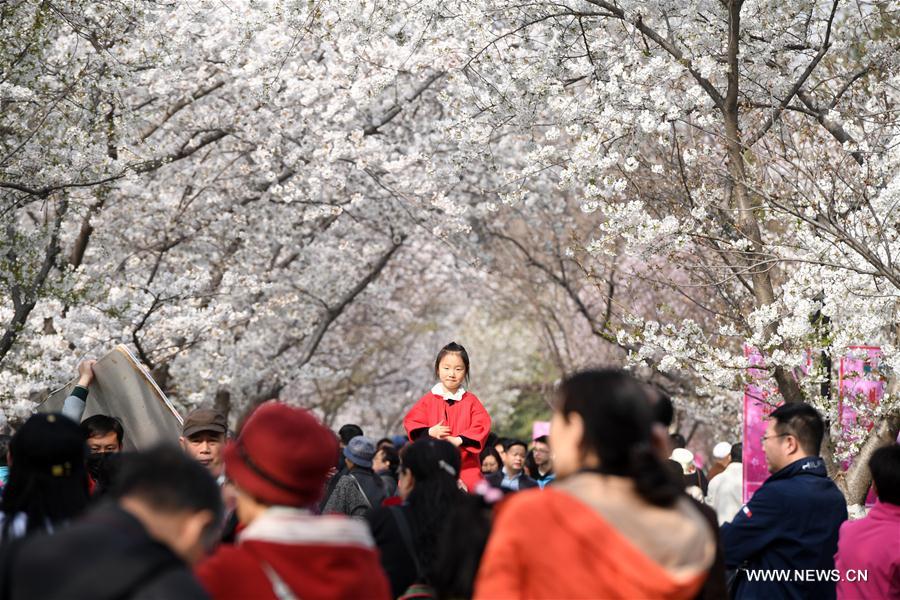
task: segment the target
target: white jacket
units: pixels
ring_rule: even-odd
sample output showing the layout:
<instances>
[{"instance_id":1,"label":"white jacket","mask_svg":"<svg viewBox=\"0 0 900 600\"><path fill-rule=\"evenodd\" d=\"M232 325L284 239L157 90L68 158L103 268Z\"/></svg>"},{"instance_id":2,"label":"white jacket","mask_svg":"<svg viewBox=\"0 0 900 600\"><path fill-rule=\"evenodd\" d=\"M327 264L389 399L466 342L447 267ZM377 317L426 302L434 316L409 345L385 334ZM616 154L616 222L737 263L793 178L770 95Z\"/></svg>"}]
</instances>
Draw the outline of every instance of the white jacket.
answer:
<instances>
[{"instance_id":1,"label":"white jacket","mask_svg":"<svg viewBox=\"0 0 900 600\"><path fill-rule=\"evenodd\" d=\"M742 463L731 462L723 472L710 481L708 489L707 503L713 507L717 514L719 525L730 522L743 505L742 496L743 470Z\"/></svg>"}]
</instances>

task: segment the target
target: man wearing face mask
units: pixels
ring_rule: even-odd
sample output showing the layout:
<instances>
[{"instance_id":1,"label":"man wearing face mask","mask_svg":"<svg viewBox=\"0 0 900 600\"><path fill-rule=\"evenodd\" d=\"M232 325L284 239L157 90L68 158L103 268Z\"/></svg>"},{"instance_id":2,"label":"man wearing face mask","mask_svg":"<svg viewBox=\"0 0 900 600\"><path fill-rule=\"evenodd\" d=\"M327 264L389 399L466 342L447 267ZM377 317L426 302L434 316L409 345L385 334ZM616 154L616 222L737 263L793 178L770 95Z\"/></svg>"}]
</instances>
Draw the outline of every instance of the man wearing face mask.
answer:
<instances>
[{"instance_id":1,"label":"man wearing face mask","mask_svg":"<svg viewBox=\"0 0 900 600\"><path fill-rule=\"evenodd\" d=\"M188 600L208 598L187 566L198 561L216 537L215 524L221 520L222 506L218 488L207 470L174 447L159 447L144 453L121 456L121 466L109 494L115 502L104 504L58 533L33 538L1 558L0 587L12 600L86 598L101 600L120 598L143 600L162 598Z\"/></svg>"}]
</instances>

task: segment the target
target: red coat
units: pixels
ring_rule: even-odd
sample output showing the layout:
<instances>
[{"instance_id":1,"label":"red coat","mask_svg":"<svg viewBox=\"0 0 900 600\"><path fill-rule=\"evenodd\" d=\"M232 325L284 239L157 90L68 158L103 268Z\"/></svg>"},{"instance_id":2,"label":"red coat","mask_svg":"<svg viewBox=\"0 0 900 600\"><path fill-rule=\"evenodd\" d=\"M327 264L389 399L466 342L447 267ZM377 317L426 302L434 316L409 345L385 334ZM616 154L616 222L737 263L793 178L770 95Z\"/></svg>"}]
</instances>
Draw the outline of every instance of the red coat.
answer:
<instances>
[{"instance_id":1,"label":"red coat","mask_svg":"<svg viewBox=\"0 0 900 600\"><path fill-rule=\"evenodd\" d=\"M430 391L414 405L404 419L404 426L411 440L427 434L427 429L442 422L450 427L450 436L460 436L464 438L464 444L459 447L461 455L461 470L460 477L470 491L481 478L480 460L479 456L491 427L491 418L477 397L467 390L459 401L450 402Z\"/></svg>"},{"instance_id":2,"label":"red coat","mask_svg":"<svg viewBox=\"0 0 900 600\"><path fill-rule=\"evenodd\" d=\"M364 521L351 519L342 515L314 516L296 509L273 507L249 525L239 536L237 546L223 545L196 567L195 574L213 600L277 600L262 564L268 564L297 597L305 600L326 599L387 599L391 597L390 589L369 531Z\"/></svg>"}]
</instances>

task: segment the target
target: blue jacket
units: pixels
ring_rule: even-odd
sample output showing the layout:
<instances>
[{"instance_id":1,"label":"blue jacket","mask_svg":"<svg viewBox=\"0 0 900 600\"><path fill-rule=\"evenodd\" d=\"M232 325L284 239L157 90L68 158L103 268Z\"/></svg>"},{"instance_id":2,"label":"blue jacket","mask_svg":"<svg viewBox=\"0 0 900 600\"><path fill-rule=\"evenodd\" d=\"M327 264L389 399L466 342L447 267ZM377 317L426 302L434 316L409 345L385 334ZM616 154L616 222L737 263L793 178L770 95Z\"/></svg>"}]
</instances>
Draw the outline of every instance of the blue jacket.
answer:
<instances>
[{"instance_id":1,"label":"blue jacket","mask_svg":"<svg viewBox=\"0 0 900 600\"><path fill-rule=\"evenodd\" d=\"M727 569L735 569L745 563L748 570L765 571L769 577L784 577L783 581L753 581L746 572L741 574L735 597L739 599L772 598L797 599L816 598L835 598L837 582L833 557L837 548L839 527L847 518L846 502L844 496L827 476L823 460L819 457L806 457L787 466L770 476L730 523L725 523L720 530Z\"/></svg>"}]
</instances>

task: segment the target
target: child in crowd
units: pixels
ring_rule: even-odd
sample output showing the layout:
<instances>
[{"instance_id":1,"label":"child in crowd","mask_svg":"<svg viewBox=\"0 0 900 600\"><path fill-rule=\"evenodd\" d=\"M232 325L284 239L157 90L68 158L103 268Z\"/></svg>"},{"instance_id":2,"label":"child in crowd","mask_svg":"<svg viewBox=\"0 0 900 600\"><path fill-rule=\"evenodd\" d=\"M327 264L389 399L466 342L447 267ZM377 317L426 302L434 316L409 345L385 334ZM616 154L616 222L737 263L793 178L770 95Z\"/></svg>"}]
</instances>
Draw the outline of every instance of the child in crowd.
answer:
<instances>
[{"instance_id":1,"label":"child in crowd","mask_svg":"<svg viewBox=\"0 0 900 600\"><path fill-rule=\"evenodd\" d=\"M404 419L404 426L411 441L427 436L451 442L461 454L461 467L460 478L470 492L481 478L481 465L479 457L491 428L490 417L478 398L463 387L463 382L468 383L470 372L469 357L464 347L453 341L440 350L434 364L434 372L439 381L412 408Z\"/></svg>"}]
</instances>

